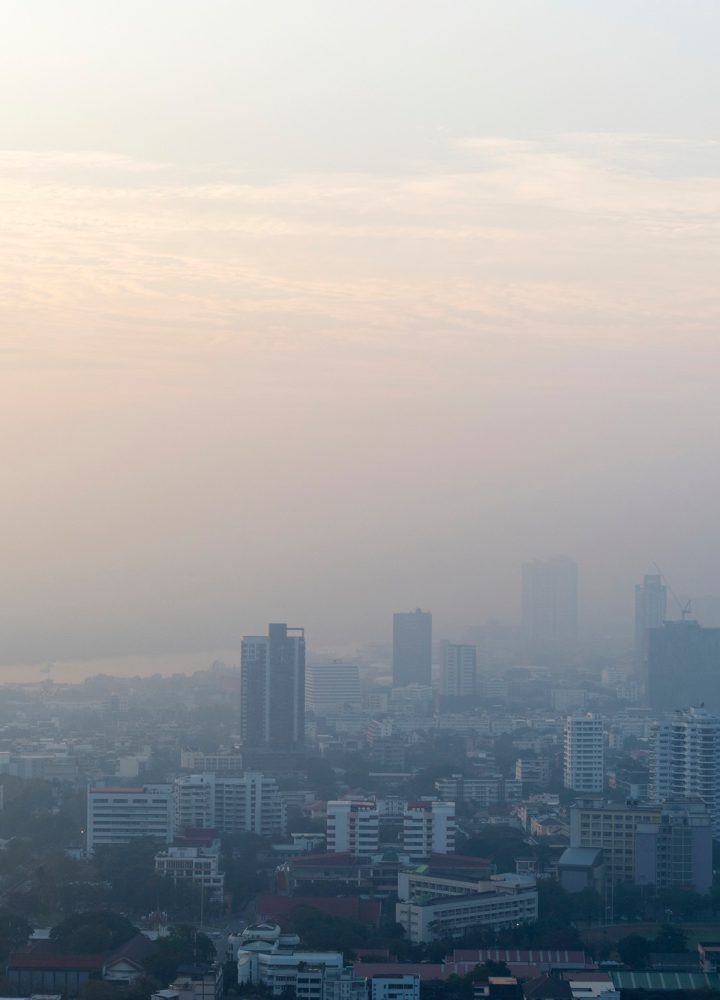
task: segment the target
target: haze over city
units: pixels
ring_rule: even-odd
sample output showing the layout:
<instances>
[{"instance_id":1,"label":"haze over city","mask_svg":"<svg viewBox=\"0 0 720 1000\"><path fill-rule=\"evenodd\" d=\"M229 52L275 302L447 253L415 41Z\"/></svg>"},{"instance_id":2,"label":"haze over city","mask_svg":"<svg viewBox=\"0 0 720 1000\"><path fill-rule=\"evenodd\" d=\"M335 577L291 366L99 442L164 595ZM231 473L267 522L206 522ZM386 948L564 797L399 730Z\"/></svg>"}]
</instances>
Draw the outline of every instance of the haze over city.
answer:
<instances>
[{"instance_id":1,"label":"haze over city","mask_svg":"<svg viewBox=\"0 0 720 1000\"><path fill-rule=\"evenodd\" d=\"M658 562L679 595L718 595L718 235L720 199L716 48L720 11L715 3L537 1L369 4L298 2L5 0L0 35L0 205L3 455L0 661L15 680L15 664L116 664L120 672L204 668L217 655L237 663L240 637L277 620L305 626L311 648L341 648L390 639L392 612L421 606L433 611L435 635L519 617L521 563L566 554L580 564L580 628L632 636L633 585Z\"/></svg>"}]
</instances>

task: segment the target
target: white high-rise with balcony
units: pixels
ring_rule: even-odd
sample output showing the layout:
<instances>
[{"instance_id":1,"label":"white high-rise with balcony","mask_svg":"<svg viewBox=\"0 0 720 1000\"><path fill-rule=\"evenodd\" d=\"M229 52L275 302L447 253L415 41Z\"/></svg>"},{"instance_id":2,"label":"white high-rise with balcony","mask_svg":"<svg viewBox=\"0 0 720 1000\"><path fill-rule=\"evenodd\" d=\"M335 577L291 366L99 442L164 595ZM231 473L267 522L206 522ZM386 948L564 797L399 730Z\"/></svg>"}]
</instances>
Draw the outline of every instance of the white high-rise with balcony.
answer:
<instances>
[{"instance_id":1,"label":"white high-rise with balcony","mask_svg":"<svg viewBox=\"0 0 720 1000\"><path fill-rule=\"evenodd\" d=\"M604 785L604 740L602 718L589 714L568 716L565 723L564 736L564 786L577 792L590 793L602 792Z\"/></svg>"},{"instance_id":2,"label":"white high-rise with balcony","mask_svg":"<svg viewBox=\"0 0 720 1000\"><path fill-rule=\"evenodd\" d=\"M338 800L327 802L327 850L331 853L349 853L354 856L361 856L377 852L379 845L379 812L376 802L372 800Z\"/></svg>"},{"instance_id":3,"label":"white high-rise with balcony","mask_svg":"<svg viewBox=\"0 0 720 1000\"><path fill-rule=\"evenodd\" d=\"M428 858L432 854L449 854L455 852L455 837L456 827L454 802L434 800L421 800L409 804L404 814L403 835L403 849L414 860Z\"/></svg>"},{"instance_id":4,"label":"white high-rise with balcony","mask_svg":"<svg viewBox=\"0 0 720 1000\"><path fill-rule=\"evenodd\" d=\"M662 721L653 727L651 739L652 750L651 765L651 789L654 800L661 802L668 798L683 798L700 797L705 804L713 822L713 836L720 837L720 716L712 714L699 707L676 711L671 718Z\"/></svg>"}]
</instances>

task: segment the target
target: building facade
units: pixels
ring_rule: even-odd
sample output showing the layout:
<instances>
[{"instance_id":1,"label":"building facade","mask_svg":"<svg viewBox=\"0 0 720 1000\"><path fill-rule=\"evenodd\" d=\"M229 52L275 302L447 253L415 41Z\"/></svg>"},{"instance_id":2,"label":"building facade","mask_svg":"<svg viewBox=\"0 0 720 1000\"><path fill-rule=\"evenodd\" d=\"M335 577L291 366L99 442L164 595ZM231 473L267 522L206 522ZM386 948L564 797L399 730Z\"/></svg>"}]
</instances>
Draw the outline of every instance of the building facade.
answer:
<instances>
[{"instance_id":1,"label":"building facade","mask_svg":"<svg viewBox=\"0 0 720 1000\"><path fill-rule=\"evenodd\" d=\"M403 821L403 851L414 860L423 860L433 854L454 854L456 826L454 802L431 800L422 800L408 804Z\"/></svg>"},{"instance_id":2,"label":"building facade","mask_svg":"<svg viewBox=\"0 0 720 1000\"><path fill-rule=\"evenodd\" d=\"M647 653L647 633L649 629L661 628L665 622L667 607L667 591L660 574L645 575L642 584L637 584L635 588L635 652L636 662L639 668L644 663Z\"/></svg>"},{"instance_id":3,"label":"building facade","mask_svg":"<svg viewBox=\"0 0 720 1000\"><path fill-rule=\"evenodd\" d=\"M475 698L477 691L477 648L473 645L464 645L453 643L443 640L440 645L440 666L441 670L440 685L440 692L444 697L465 698Z\"/></svg>"},{"instance_id":4,"label":"building facade","mask_svg":"<svg viewBox=\"0 0 720 1000\"><path fill-rule=\"evenodd\" d=\"M653 729L651 737L651 786L653 798L657 801L663 801L667 798L686 798L699 797L705 804L713 822L714 836L720 837L720 716L712 714L701 708L692 708L685 710L676 711L671 718L659 722Z\"/></svg>"},{"instance_id":5,"label":"building facade","mask_svg":"<svg viewBox=\"0 0 720 1000\"><path fill-rule=\"evenodd\" d=\"M171 879L176 884L180 882L188 882L200 887L210 902L223 902L225 875L219 870L219 840L215 845L208 847L169 846L155 855L155 871L162 877Z\"/></svg>"},{"instance_id":6,"label":"building facade","mask_svg":"<svg viewBox=\"0 0 720 1000\"><path fill-rule=\"evenodd\" d=\"M362 699L358 669L357 665L336 661L332 663L309 664L306 669L306 710L318 716L335 713L350 712L359 712L362 707Z\"/></svg>"},{"instance_id":7,"label":"building facade","mask_svg":"<svg viewBox=\"0 0 720 1000\"><path fill-rule=\"evenodd\" d=\"M432 896L424 894L407 900L400 900L396 905L396 920L405 930L407 940L413 944L427 943L444 937L461 937L470 929L485 927L498 930L537 920L538 910L538 896L534 878L519 876L497 876L487 882L477 885L466 894L458 894L454 884L444 892L440 880L434 880L440 885Z\"/></svg>"},{"instance_id":8,"label":"building facade","mask_svg":"<svg viewBox=\"0 0 720 1000\"><path fill-rule=\"evenodd\" d=\"M212 829L222 833L235 833L240 832L255 833L261 836L274 836L284 833L286 822L286 805L275 779L258 772L245 772L240 775L213 773L180 776L175 781L175 801L176 829L181 830L193 828Z\"/></svg>"},{"instance_id":9,"label":"building facade","mask_svg":"<svg viewBox=\"0 0 720 1000\"><path fill-rule=\"evenodd\" d=\"M570 808L570 848L602 848L605 867L605 877L608 884L635 880L635 860L636 832L640 826L660 824L662 816L662 806L650 804L616 804L591 799L578 802Z\"/></svg>"},{"instance_id":10,"label":"building facade","mask_svg":"<svg viewBox=\"0 0 720 1000\"><path fill-rule=\"evenodd\" d=\"M641 824L636 827L634 881L639 885L651 885L660 889L673 888L690 889L701 894L708 892L713 883L712 842L713 834L711 818L702 800L684 800L679 803L671 801L664 804L659 823Z\"/></svg>"},{"instance_id":11,"label":"building facade","mask_svg":"<svg viewBox=\"0 0 720 1000\"><path fill-rule=\"evenodd\" d=\"M86 841L88 855L92 854L97 847L129 843L133 839L151 837L168 845L173 839L175 827L174 797L172 784L161 783L130 787L96 787L88 789Z\"/></svg>"},{"instance_id":12,"label":"building facade","mask_svg":"<svg viewBox=\"0 0 720 1000\"><path fill-rule=\"evenodd\" d=\"M289 628L286 624L269 624L268 636L245 636L242 641L241 654L241 705L240 728L242 742L250 747L268 745L279 748L295 748L303 745L305 721L305 647L304 628Z\"/></svg>"},{"instance_id":13,"label":"building facade","mask_svg":"<svg viewBox=\"0 0 720 1000\"><path fill-rule=\"evenodd\" d=\"M364 856L377 852L379 845L379 827L380 821L378 807L374 800L359 801L355 800L339 800L327 802L327 852L332 853L348 853L353 856Z\"/></svg>"},{"instance_id":14,"label":"building facade","mask_svg":"<svg viewBox=\"0 0 720 1000\"><path fill-rule=\"evenodd\" d=\"M703 628L694 620L685 619L678 621L666 622L661 628L652 628L647 631L646 683L648 700L656 711L672 711L688 705L703 705L709 712L720 712L720 628Z\"/></svg>"},{"instance_id":15,"label":"building facade","mask_svg":"<svg viewBox=\"0 0 720 1000\"><path fill-rule=\"evenodd\" d=\"M418 608L414 612L393 614L393 687L402 687L413 684L429 687L432 682L432 615Z\"/></svg>"},{"instance_id":16,"label":"building facade","mask_svg":"<svg viewBox=\"0 0 720 1000\"><path fill-rule=\"evenodd\" d=\"M602 792L604 785L604 736L602 718L589 714L569 716L566 720L564 730L564 786L577 792L588 793Z\"/></svg>"},{"instance_id":17,"label":"building facade","mask_svg":"<svg viewBox=\"0 0 720 1000\"><path fill-rule=\"evenodd\" d=\"M524 563L522 570L522 623L523 631L530 649L540 654L569 652L576 646L578 621L578 571L576 562L565 557L546 560L535 560Z\"/></svg>"}]
</instances>

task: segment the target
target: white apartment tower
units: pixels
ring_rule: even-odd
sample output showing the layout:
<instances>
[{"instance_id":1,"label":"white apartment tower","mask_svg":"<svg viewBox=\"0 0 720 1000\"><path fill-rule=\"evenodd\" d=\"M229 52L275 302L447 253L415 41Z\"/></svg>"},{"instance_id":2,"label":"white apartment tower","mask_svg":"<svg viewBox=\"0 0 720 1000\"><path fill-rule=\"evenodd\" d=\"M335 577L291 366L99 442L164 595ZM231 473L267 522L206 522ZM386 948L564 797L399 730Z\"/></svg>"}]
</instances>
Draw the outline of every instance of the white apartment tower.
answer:
<instances>
[{"instance_id":1,"label":"white apartment tower","mask_svg":"<svg viewBox=\"0 0 720 1000\"><path fill-rule=\"evenodd\" d=\"M589 714L568 716L565 723L564 736L564 786L577 792L590 793L602 792L604 785L604 740L602 719Z\"/></svg>"},{"instance_id":2,"label":"white apartment tower","mask_svg":"<svg viewBox=\"0 0 720 1000\"><path fill-rule=\"evenodd\" d=\"M464 697L473 698L476 694L477 652L475 645L462 645L443 640L440 645L441 663L441 695L448 697Z\"/></svg>"},{"instance_id":3,"label":"white apartment tower","mask_svg":"<svg viewBox=\"0 0 720 1000\"><path fill-rule=\"evenodd\" d=\"M653 797L657 800L697 797L703 800L712 819L714 837L720 837L720 716L714 715L701 708L675 711L671 719L663 721L653 728L652 741L651 782Z\"/></svg>"},{"instance_id":4,"label":"white apartment tower","mask_svg":"<svg viewBox=\"0 0 720 1000\"><path fill-rule=\"evenodd\" d=\"M376 802L372 800L336 800L327 802L327 850L331 853L349 853L354 856L362 856L377 852L379 845L379 812Z\"/></svg>"},{"instance_id":5,"label":"white apartment tower","mask_svg":"<svg viewBox=\"0 0 720 1000\"><path fill-rule=\"evenodd\" d=\"M190 828L214 829L222 833L248 832L264 836L274 836L284 832L286 815L285 805L275 780L258 772L246 772L238 776L210 773L183 775L175 780L176 825L178 830Z\"/></svg>"},{"instance_id":6,"label":"white apartment tower","mask_svg":"<svg viewBox=\"0 0 720 1000\"><path fill-rule=\"evenodd\" d=\"M403 850L414 860L426 859L432 854L449 854L455 852L455 837L456 827L454 802L431 800L421 800L409 804L404 814L403 831Z\"/></svg>"}]
</instances>

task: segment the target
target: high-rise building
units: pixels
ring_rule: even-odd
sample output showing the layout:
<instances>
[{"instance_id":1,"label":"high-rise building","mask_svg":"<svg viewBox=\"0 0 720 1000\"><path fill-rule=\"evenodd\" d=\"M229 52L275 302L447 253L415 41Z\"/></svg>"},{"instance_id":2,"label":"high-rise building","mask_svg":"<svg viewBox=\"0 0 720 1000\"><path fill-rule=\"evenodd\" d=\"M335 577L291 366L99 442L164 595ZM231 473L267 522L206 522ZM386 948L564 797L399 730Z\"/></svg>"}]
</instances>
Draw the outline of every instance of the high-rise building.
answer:
<instances>
[{"instance_id":1,"label":"high-rise building","mask_svg":"<svg viewBox=\"0 0 720 1000\"><path fill-rule=\"evenodd\" d=\"M409 804L404 814L403 831L403 849L414 861L428 858L433 854L450 854L455 852L455 837L456 827L454 802L431 800L421 800Z\"/></svg>"},{"instance_id":2,"label":"high-rise building","mask_svg":"<svg viewBox=\"0 0 720 1000\"><path fill-rule=\"evenodd\" d=\"M87 852L91 855L98 846L124 844L138 838L152 838L165 843L172 842L174 834L174 800L172 784L163 783L131 787L94 787L88 789L87 804Z\"/></svg>"},{"instance_id":3,"label":"high-rise building","mask_svg":"<svg viewBox=\"0 0 720 1000\"><path fill-rule=\"evenodd\" d=\"M647 645L647 630L654 628L660 628L664 623L666 616L667 593L660 574L645 576L642 584L637 584L635 588L635 653L637 666L641 668L645 661Z\"/></svg>"},{"instance_id":4,"label":"high-rise building","mask_svg":"<svg viewBox=\"0 0 720 1000\"><path fill-rule=\"evenodd\" d=\"M285 803L274 778L268 777L258 772L246 772L241 775L207 773L184 775L175 780L176 829L181 830L191 828L214 829L221 833L255 833L261 836L275 836L284 832L286 813Z\"/></svg>"},{"instance_id":5,"label":"high-rise building","mask_svg":"<svg viewBox=\"0 0 720 1000\"><path fill-rule=\"evenodd\" d=\"M561 654L571 652L577 643L578 611L578 567L573 560L559 557L547 560L535 560L524 563L522 570L522 621L523 631L530 650L538 654Z\"/></svg>"},{"instance_id":6,"label":"high-rise building","mask_svg":"<svg viewBox=\"0 0 720 1000\"><path fill-rule=\"evenodd\" d=\"M309 664L306 669L306 709L318 716L346 711L356 712L362 708L362 699L360 687L359 673L357 665L336 661L331 663Z\"/></svg>"},{"instance_id":7,"label":"high-rise building","mask_svg":"<svg viewBox=\"0 0 720 1000\"><path fill-rule=\"evenodd\" d=\"M329 853L349 853L354 856L365 856L377 852L379 844L379 812L375 800L338 800L327 802L327 849Z\"/></svg>"},{"instance_id":8,"label":"high-rise building","mask_svg":"<svg viewBox=\"0 0 720 1000\"><path fill-rule=\"evenodd\" d=\"M672 725L669 719L664 719L652 724L650 732L650 743L651 751L650 758L648 791L650 800L655 803L662 803L671 797L671 761Z\"/></svg>"},{"instance_id":9,"label":"high-rise building","mask_svg":"<svg viewBox=\"0 0 720 1000\"><path fill-rule=\"evenodd\" d=\"M702 628L696 620L684 619L679 621L666 622L662 627L649 629L647 633L647 691L648 699L654 710L671 711L684 705L701 705L713 712L720 712L720 628Z\"/></svg>"},{"instance_id":10,"label":"high-rise building","mask_svg":"<svg viewBox=\"0 0 720 1000\"><path fill-rule=\"evenodd\" d=\"M602 792L604 784L604 739L602 719L589 713L584 715L570 716L566 719L564 731L564 787L578 792L591 793Z\"/></svg>"},{"instance_id":11,"label":"high-rise building","mask_svg":"<svg viewBox=\"0 0 720 1000\"><path fill-rule=\"evenodd\" d=\"M446 697L474 698L476 694L477 652L476 645L462 645L443 640L440 645L441 671L441 694Z\"/></svg>"},{"instance_id":12,"label":"high-rise building","mask_svg":"<svg viewBox=\"0 0 720 1000\"><path fill-rule=\"evenodd\" d=\"M291 748L301 746L304 740L305 704L305 647L304 628L290 628L285 624L269 624L268 636L247 636L242 639L241 660L241 710L240 729L243 743L249 746L270 745L276 747Z\"/></svg>"},{"instance_id":13,"label":"high-rise building","mask_svg":"<svg viewBox=\"0 0 720 1000\"><path fill-rule=\"evenodd\" d=\"M720 837L720 716L711 714L699 707L676 711L671 719L660 722L652 731L651 786L653 797L661 801L664 797L679 798L699 797L705 804L712 819L715 837Z\"/></svg>"},{"instance_id":14,"label":"high-rise building","mask_svg":"<svg viewBox=\"0 0 720 1000\"><path fill-rule=\"evenodd\" d=\"M393 614L393 687L400 687L412 684L430 686L432 682L432 615L418 608L414 612Z\"/></svg>"}]
</instances>

